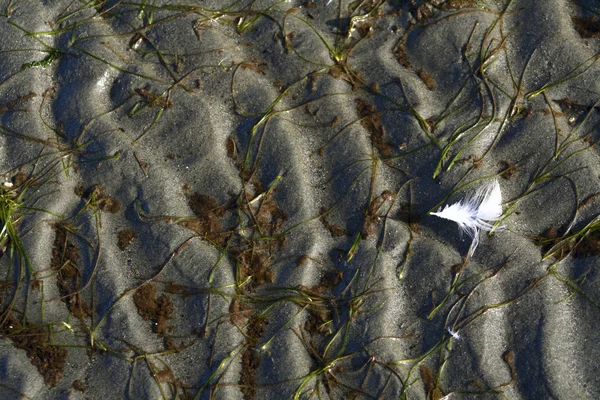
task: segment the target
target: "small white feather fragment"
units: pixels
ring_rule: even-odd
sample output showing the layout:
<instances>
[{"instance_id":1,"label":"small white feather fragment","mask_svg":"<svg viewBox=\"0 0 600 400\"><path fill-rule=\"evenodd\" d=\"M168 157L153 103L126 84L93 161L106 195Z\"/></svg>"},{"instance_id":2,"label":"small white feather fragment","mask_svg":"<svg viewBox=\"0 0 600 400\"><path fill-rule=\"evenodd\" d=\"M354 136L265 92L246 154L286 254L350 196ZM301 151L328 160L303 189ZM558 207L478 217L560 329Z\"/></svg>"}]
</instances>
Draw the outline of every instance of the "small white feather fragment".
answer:
<instances>
[{"instance_id":1,"label":"small white feather fragment","mask_svg":"<svg viewBox=\"0 0 600 400\"><path fill-rule=\"evenodd\" d=\"M463 337L459 335L458 331L454 331L450 328L452 327L447 327L447 330L450 335L456 340L461 340L462 338Z\"/></svg>"},{"instance_id":2,"label":"small white feather fragment","mask_svg":"<svg viewBox=\"0 0 600 400\"><path fill-rule=\"evenodd\" d=\"M480 187L473 196L458 202L451 205L447 205L430 214L453 221L458 224L460 233L465 232L473 240L469 252L469 257L473 254L479 242L479 230L489 231L493 228L491 223L499 220L502 214L502 197L499 183L497 179L487 185Z\"/></svg>"}]
</instances>

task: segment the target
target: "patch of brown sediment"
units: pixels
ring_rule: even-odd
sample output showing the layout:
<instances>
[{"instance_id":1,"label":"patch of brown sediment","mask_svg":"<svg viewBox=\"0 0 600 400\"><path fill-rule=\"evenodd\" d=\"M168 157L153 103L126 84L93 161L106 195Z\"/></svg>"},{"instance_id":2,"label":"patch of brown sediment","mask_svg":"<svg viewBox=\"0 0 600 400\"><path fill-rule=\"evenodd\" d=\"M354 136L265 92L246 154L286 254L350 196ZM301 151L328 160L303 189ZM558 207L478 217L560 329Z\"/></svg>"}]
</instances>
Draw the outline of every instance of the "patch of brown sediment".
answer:
<instances>
[{"instance_id":1,"label":"patch of brown sediment","mask_svg":"<svg viewBox=\"0 0 600 400\"><path fill-rule=\"evenodd\" d=\"M533 238L535 243L540 246L542 250L545 254L553 250L554 246L561 244L561 247L553 251L553 259L559 261L571 254L575 258L596 257L600 255L600 232L587 233L583 238L577 238L565 239L565 235L558 232L565 232L565 227L558 229L552 226L541 235Z\"/></svg>"},{"instance_id":2,"label":"patch of brown sediment","mask_svg":"<svg viewBox=\"0 0 600 400\"><path fill-rule=\"evenodd\" d=\"M512 164L505 160L498 162L498 164L497 165L501 167L500 176L504 179L509 180L513 180L516 178L517 172L517 168L515 164Z\"/></svg>"},{"instance_id":3,"label":"patch of brown sediment","mask_svg":"<svg viewBox=\"0 0 600 400\"><path fill-rule=\"evenodd\" d=\"M289 218L288 214L280 207L275 198L276 188L272 187L265 192L261 183L253 174L247 171L239 174L247 183L246 189L243 194L243 212L250 217L251 225L247 227L243 235L237 230L230 245L230 253L237 260L238 270L237 282L246 282L238 287L237 292L240 298L234 298L230 305L230 319L233 324L241 328L245 327L245 347L242 353L242 368L238 382L246 400L256 400L257 370L260 364L260 354L256 347L264 332L264 325L269 321L251 304L244 301L248 294L255 292L260 286L274 282L274 271L270 268L275 251L285 245L286 240L285 236L277 236L283 232L283 227Z\"/></svg>"},{"instance_id":4,"label":"patch of brown sediment","mask_svg":"<svg viewBox=\"0 0 600 400\"><path fill-rule=\"evenodd\" d=\"M376 226L381 220L381 208L385 202L392 201L396 198L396 194L389 190L384 190L381 195L372 200L368 208L367 213L363 222L363 225L361 233L362 238L366 239L374 235Z\"/></svg>"},{"instance_id":5,"label":"patch of brown sediment","mask_svg":"<svg viewBox=\"0 0 600 400\"><path fill-rule=\"evenodd\" d=\"M310 260L310 256L307 255L307 254L305 254L301 256L300 257L297 261L296 264L297 267L300 267L304 265Z\"/></svg>"},{"instance_id":6,"label":"patch of brown sediment","mask_svg":"<svg viewBox=\"0 0 600 400\"><path fill-rule=\"evenodd\" d=\"M319 287L322 288L326 289L330 289L336 286L342 281L343 277L343 271L338 269L334 270L336 271L331 271L325 274L321 279Z\"/></svg>"},{"instance_id":7,"label":"patch of brown sediment","mask_svg":"<svg viewBox=\"0 0 600 400\"><path fill-rule=\"evenodd\" d=\"M173 105L170 96L164 96L164 95L151 92L149 89L143 88L137 88L132 93L140 98L140 102L151 107L160 107L166 109L171 108Z\"/></svg>"},{"instance_id":8,"label":"patch of brown sediment","mask_svg":"<svg viewBox=\"0 0 600 400\"><path fill-rule=\"evenodd\" d=\"M428 89L432 91L435 90L436 86L434 78L427 72L426 71L422 69L418 69L416 72L418 76Z\"/></svg>"},{"instance_id":9,"label":"patch of brown sediment","mask_svg":"<svg viewBox=\"0 0 600 400\"><path fill-rule=\"evenodd\" d=\"M380 216L373 214L367 214L364 219L362 228L361 233L361 238L364 240L374 236L376 224L380 221Z\"/></svg>"},{"instance_id":10,"label":"patch of brown sediment","mask_svg":"<svg viewBox=\"0 0 600 400\"><path fill-rule=\"evenodd\" d=\"M426 86L430 90L432 91L436 89L436 82L432 75L422 68L415 69L411 63L407 51L407 42L408 36L416 26L412 25L404 32L397 44L392 51L393 56L400 65L409 70L413 71ZM431 15L427 11L428 9L426 4L423 4L416 13L420 16L416 19L423 19L419 22L425 25Z\"/></svg>"},{"instance_id":11,"label":"patch of brown sediment","mask_svg":"<svg viewBox=\"0 0 600 400\"><path fill-rule=\"evenodd\" d=\"M364 75L360 72L353 71L346 66L341 64L337 64L329 69L329 73L333 78L337 79L341 79L345 81L352 86L352 90L355 92L364 87L367 86Z\"/></svg>"},{"instance_id":12,"label":"patch of brown sediment","mask_svg":"<svg viewBox=\"0 0 600 400\"><path fill-rule=\"evenodd\" d=\"M55 386L62 379L65 363L68 353L67 348L49 345L49 337L47 328L36 326L23 326L18 319L9 313L4 322L0 327L0 334L10 339L15 347L26 351L27 356L30 360L31 364L35 366L43 377L46 385Z\"/></svg>"},{"instance_id":13,"label":"patch of brown sediment","mask_svg":"<svg viewBox=\"0 0 600 400\"><path fill-rule=\"evenodd\" d=\"M191 230L222 247L225 247L226 242L229 232L224 232L221 220L225 213L225 209L211 196L196 192L188 197L188 206L197 217L185 219L179 222L179 225Z\"/></svg>"},{"instance_id":14,"label":"patch of brown sediment","mask_svg":"<svg viewBox=\"0 0 600 400\"><path fill-rule=\"evenodd\" d=\"M324 206L320 210L321 215L320 220L324 227L330 232L333 237L338 237L345 236L347 233L344 229L336 225L329 222L326 214L327 210Z\"/></svg>"},{"instance_id":15,"label":"patch of brown sediment","mask_svg":"<svg viewBox=\"0 0 600 400\"><path fill-rule=\"evenodd\" d=\"M162 362L162 368L152 364L150 366L154 379L162 386L169 388L171 396L167 396L170 398L184 400L190 400L194 399L194 395L187 389L185 384L181 379L177 378L172 369L166 364Z\"/></svg>"},{"instance_id":16,"label":"patch of brown sediment","mask_svg":"<svg viewBox=\"0 0 600 400\"><path fill-rule=\"evenodd\" d=\"M451 10L460 10L466 8L473 8L477 7L477 0L439 0L435 1L431 0L422 2L419 5L416 1L410 0L409 11L415 19L419 25L425 26L431 23L431 19L437 15L435 9L450 11Z\"/></svg>"},{"instance_id":17,"label":"patch of brown sediment","mask_svg":"<svg viewBox=\"0 0 600 400\"><path fill-rule=\"evenodd\" d=\"M589 17L582 17L572 16L571 18L575 26L575 30L579 33L581 37L586 38L600 38L600 21L597 16Z\"/></svg>"},{"instance_id":18,"label":"patch of brown sediment","mask_svg":"<svg viewBox=\"0 0 600 400\"><path fill-rule=\"evenodd\" d=\"M537 245L541 246L543 252L545 253L549 251L555 243L559 240L558 229L552 225L549 229L542 234L534 237L534 241ZM561 254L565 251L561 250L559 254ZM563 258L560 255L559 258Z\"/></svg>"},{"instance_id":19,"label":"patch of brown sediment","mask_svg":"<svg viewBox=\"0 0 600 400\"><path fill-rule=\"evenodd\" d=\"M29 175L24 172L20 171L12 177L12 182L14 186L14 187L18 188L22 186L28 181L29 177Z\"/></svg>"},{"instance_id":20,"label":"patch of brown sediment","mask_svg":"<svg viewBox=\"0 0 600 400\"><path fill-rule=\"evenodd\" d=\"M515 356L514 351L510 350L508 350L504 352L502 357L505 363L506 363L510 370L511 380L507 383L501 386L512 384L515 380L516 379Z\"/></svg>"},{"instance_id":21,"label":"patch of brown sediment","mask_svg":"<svg viewBox=\"0 0 600 400\"><path fill-rule=\"evenodd\" d=\"M251 62L242 62L239 64L241 68L247 70L251 70L253 71L264 75L268 68L267 64L263 63L261 63L257 60L256 59Z\"/></svg>"},{"instance_id":22,"label":"patch of brown sediment","mask_svg":"<svg viewBox=\"0 0 600 400\"><path fill-rule=\"evenodd\" d=\"M578 243L573 252L573 257L577 258L584 257L589 257L596 256L600 255L600 232L593 232L587 235L580 241Z\"/></svg>"},{"instance_id":23,"label":"patch of brown sediment","mask_svg":"<svg viewBox=\"0 0 600 400\"><path fill-rule=\"evenodd\" d=\"M32 290L41 290L43 286L43 281L40 279L33 279L32 281L31 279L30 285ZM1 296L0 298L0 303L2 303ZM3 281L0 281L0 287L2 282Z\"/></svg>"},{"instance_id":24,"label":"patch of brown sediment","mask_svg":"<svg viewBox=\"0 0 600 400\"><path fill-rule=\"evenodd\" d=\"M462 158L456 161L457 164L462 165L470 163L473 167L474 169L478 169L482 164L483 162L483 158L478 157L473 154L472 154L467 157L463 158Z\"/></svg>"},{"instance_id":25,"label":"patch of brown sediment","mask_svg":"<svg viewBox=\"0 0 600 400\"><path fill-rule=\"evenodd\" d=\"M398 43L392 52L397 62L402 66L407 69L412 69L412 66L408 57L406 46L406 43L410 29L403 34Z\"/></svg>"},{"instance_id":26,"label":"patch of brown sediment","mask_svg":"<svg viewBox=\"0 0 600 400\"><path fill-rule=\"evenodd\" d=\"M133 295L133 301L137 308L139 315L146 320L151 320L153 324L153 331L162 336L168 333L169 329L167 325L167 321L173 318L174 308L170 298L170 297L164 294L157 298L156 295L156 288L152 283L142 285Z\"/></svg>"},{"instance_id":27,"label":"patch of brown sediment","mask_svg":"<svg viewBox=\"0 0 600 400\"><path fill-rule=\"evenodd\" d=\"M6 103L2 104L0 104L0 112L5 112L13 110L18 106L27 101L37 96L37 94L33 92L28 93L30 94L20 96Z\"/></svg>"},{"instance_id":28,"label":"patch of brown sediment","mask_svg":"<svg viewBox=\"0 0 600 400\"><path fill-rule=\"evenodd\" d=\"M281 233L283 226L289 219L289 215L279 206L274 197L275 189L266 194L254 214L254 218L256 223L256 227L263 236L275 236ZM285 242L285 238L283 237L275 241L277 245L282 246Z\"/></svg>"},{"instance_id":29,"label":"patch of brown sediment","mask_svg":"<svg viewBox=\"0 0 600 400\"><path fill-rule=\"evenodd\" d=\"M87 385L81 380L77 379L79 380L75 380L72 384L72 388L78 391L83 393L87 389Z\"/></svg>"},{"instance_id":30,"label":"patch of brown sediment","mask_svg":"<svg viewBox=\"0 0 600 400\"><path fill-rule=\"evenodd\" d=\"M596 199L600 197L600 192L597 192L588 196L583 200L580 203L577 209L577 212L581 211L584 208Z\"/></svg>"},{"instance_id":31,"label":"patch of brown sediment","mask_svg":"<svg viewBox=\"0 0 600 400\"><path fill-rule=\"evenodd\" d=\"M83 299L80 291L81 287L81 276L78 265L80 256L77 248L69 238L70 233L66 226L59 224L54 224L55 238L52 251L51 268L57 272L57 283L60 294L67 306L69 310L76 318L83 319L91 316L91 309Z\"/></svg>"},{"instance_id":32,"label":"patch of brown sediment","mask_svg":"<svg viewBox=\"0 0 600 400\"><path fill-rule=\"evenodd\" d=\"M429 2L425 2L417 7L416 11L413 14L420 25L426 25L429 23L429 19L434 16L433 7Z\"/></svg>"},{"instance_id":33,"label":"patch of brown sediment","mask_svg":"<svg viewBox=\"0 0 600 400\"><path fill-rule=\"evenodd\" d=\"M439 8L446 10L458 10L466 8L473 8L477 6L477 1L475 0L447 0L438 6L441 7Z\"/></svg>"},{"instance_id":34,"label":"patch of brown sediment","mask_svg":"<svg viewBox=\"0 0 600 400\"><path fill-rule=\"evenodd\" d=\"M411 212L410 204L406 203L401 205L400 210L398 214L398 219L407 224L408 224L411 231L416 233L420 233L421 229L420 228L421 217L418 215Z\"/></svg>"},{"instance_id":35,"label":"patch of brown sediment","mask_svg":"<svg viewBox=\"0 0 600 400\"><path fill-rule=\"evenodd\" d=\"M304 327L305 331L309 333L312 337L320 334L328 337L331 333L329 326L332 319L332 313L330 309L326 308L317 307L313 307L308 309L308 317L305 322Z\"/></svg>"},{"instance_id":36,"label":"patch of brown sediment","mask_svg":"<svg viewBox=\"0 0 600 400\"><path fill-rule=\"evenodd\" d=\"M594 105L589 105L580 103L567 98L562 98L564 99L553 100L553 102L558 104L561 110L560 112L553 112L556 117L566 118L567 122L571 127L577 125L584 114L590 112L593 108L597 111L600 110L600 106ZM560 135L560 128L559 133Z\"/></svg>"},{"instance_id":37,"label":"patch of brown sediment","mask_svg":"<svg viewBox=\"0 0 600 400\"><path fill-rule=\"evenodd\" d=\"M100 185L94 185L84 190L83 188L79 187L75 189L76 194L90 201L90 206L98 209L104 211L115 214L120 210L121 206L120 202L113 197L105 193L103 187Z\"/></svg>"},{"instance_id":38,"label":"patch of brown sediment","mask_svg":"<svg viewBox=\"0 0 600 400\"><path fill-rule=\"evenodd\" d=\"M440 399L444 396L438 386L437 380L431 370L424 364L422 364L419 369L420 375L425 387L426 395L427 400L436 400Z\"/></svg>"},{"instance_id":39,"label":"patch of brown sediment","mask_svg":"<svg viewBox=\"0 0 600 400\"><path fill-rule=\"evenodd\" d=\"M252 279L248 284L244 286L249 292L253 292L256 287L263 285L266 283L272 283L274 280L274 273L270 266L270 259L265 250L259 251L252 249L248 249L241 252L238 257L239 268L241 276L239 278L243 281L251 275Z\"/></svg>"},{"instance_id":40,"label":"patch of brown sediment","mask_svg":"<svg viewBox=\"0 0 600 400\"><path fill-rule=\"evenodd\" d=\"M264 325L269 322L266 318L254 314L250 319L246 332L246 344L244 352L242 354L242 370L240 374L240 381L241 389L244 395L244 400L254 400L256 397L256 391L257 369L260 363L260 359L257 348L258 340L264 333Z\"/></svg>"},{"instance_id":41,"label":"patch of brown sediment","mask_svg":"<svg viewBox=\"0 0 600 400\"><path fill-rule=\"evenodd\" d=\"M132 242L136 235L133 231L128 229L125 229L118 232L118 240L117 244L120 250L125 250Z\"/></svg>"},{"instance_id":42,"label":"patch of brown sediment","mask_svg":"<svg viewBox=\"0 0 600 400\"><path fill-rule=\"evenodd\" d=\"M312 336L319 334L327 336L331 334L330 324L333 318L333 303L329 301L322 303L315 302L314 306L308 308L309 314L304 326L305 330ZM321 279L318 285L311 288L300 287L299 289L317 297L319 299L337 285L343 280L343 270L336 269L326 273Z\"/></svg>"},{"instance_id":43,"label":"patch of brown sediment","mask_svg":"<svg viewBox=\"0 0 600 400\"><path fill-rule=\"evenodd\" d=\"M253 225L251 227L254 232L245 236L237 236L238 245L234 246L231 251L238 261L240 275L238 279L242 281L251 276L251 281L243 287L244 291L253 292L257 287L274 281L274 273L270 266L274 252L286 244L286 235L278 236L283 230L283 226L290 217L277 203L274 196L275 189L263 193L262 199L247 199L246 209L252 216ZM252 237L256 235L261 238L270 238L262 241L249 240L245 237ZM258 183L255 187L261 187Z\"/></svg>"},{"instance_id":44,"label":"patch of brown sediment","mask_svg":"<svg viewBox=\"0 0 600 400\"><path fill-rule=\"evenodd\" d=\"M227 156L233 160L237 160L238 156L238 148L235 137L232 135L233 136L229 136L226 140L226 144Z\"/></svg>"},{"instance_id":45,"label":"patch of brown sediment","mask_svg":"<svg viewBox=\"0 0 600 400\"><path fill-rule=\"evenodd\" d=\"M360 97L355 100L356 104L356 109L358 114L361 118L360 122L363 127L369 132L371 141L373 145L383 157L389 157L392 153L393 145L385 140L385 128L381 121L381 113L377 111L376 107Z\"/></svg>"},{"instance_id":46,"label":"patch of brown sediment","mask_svg":"<svg viewBox=\"0 0 600 400\"><path fill-rule=\"evenodd\" d=\"M230 304L229 310L230 314L229 313L230 320L234 325L240 328L244 326L248 319L253 313L253 309L246 303L241 301L234 297Z\"/></svg>"}]
</instances>

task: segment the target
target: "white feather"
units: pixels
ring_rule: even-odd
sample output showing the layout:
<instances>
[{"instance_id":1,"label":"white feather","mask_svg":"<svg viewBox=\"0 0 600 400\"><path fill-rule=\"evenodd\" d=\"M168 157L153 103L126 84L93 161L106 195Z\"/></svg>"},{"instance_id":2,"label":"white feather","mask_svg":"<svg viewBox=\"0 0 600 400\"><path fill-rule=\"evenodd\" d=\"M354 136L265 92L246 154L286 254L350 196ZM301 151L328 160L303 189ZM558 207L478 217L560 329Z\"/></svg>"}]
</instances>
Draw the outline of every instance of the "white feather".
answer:
<instances>
[{"instance_id":1,"label":"white feather","mask_svg":"<svg viewBox=\"0 0 600 400\"><path fill-rule=\"evenodd\" d=\"M479 242L479 230L489 231L493 228L491 223L499 220L502 214L502 197L499 183L496 178L494 181L487 185L480 187L473 196L443 208L430 214L453 221L458 224L460 232L466 232L469 237L473 239L468 255L472 255Z\"/></svg>"},{"instance_id":2,"label":"white feather","mask_svg":"<svg viewBox=\"0 0 600 400\"><path fill-rule=\"evenodd\" d=\"M462 338L461 334L460 336L457 330L456 332L451 329L451 327L447 327L447 330L450 335L456 340L461 340Z\"/></svg>"}]
</instances>

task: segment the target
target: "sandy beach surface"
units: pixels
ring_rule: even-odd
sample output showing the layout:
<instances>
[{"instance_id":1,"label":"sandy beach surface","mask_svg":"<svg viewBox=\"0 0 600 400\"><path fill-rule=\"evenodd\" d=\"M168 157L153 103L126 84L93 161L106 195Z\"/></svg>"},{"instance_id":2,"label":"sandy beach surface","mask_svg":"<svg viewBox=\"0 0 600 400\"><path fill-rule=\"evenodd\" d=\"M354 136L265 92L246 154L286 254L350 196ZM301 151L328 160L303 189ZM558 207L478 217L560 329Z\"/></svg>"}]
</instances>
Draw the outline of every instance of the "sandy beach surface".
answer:
<instances>
[{"instance_id":1,"label":"sandy beach surface","mask_svg":"<svg viewBox=\"0 0 600 400\"><path fill-rule=\"evenodd\" d=\"M37 1L3 0L0 4L0 247L0 399L597 399L600 395L600 155L598 150L600 114L600 7L592 0L356 0L309 1L243 0ZM500 183L503 214L468 258L471 241L454 222L431 215L442 206L462 201L496 180Z\"/></svg>"}]
</instances>

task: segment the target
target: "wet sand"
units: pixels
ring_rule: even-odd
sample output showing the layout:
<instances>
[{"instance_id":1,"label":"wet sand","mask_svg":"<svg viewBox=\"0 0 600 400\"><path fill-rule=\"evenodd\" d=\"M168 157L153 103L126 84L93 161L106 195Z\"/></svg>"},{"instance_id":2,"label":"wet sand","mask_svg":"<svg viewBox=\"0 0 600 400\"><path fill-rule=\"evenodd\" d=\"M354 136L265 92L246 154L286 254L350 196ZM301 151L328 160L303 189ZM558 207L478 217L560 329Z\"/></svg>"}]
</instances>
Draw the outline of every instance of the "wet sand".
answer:
<instances>
[{"instance_id":1,"label":"wet sand","mask_svg":"<svg viewBox=\"0 0 600 400\"><path fill-rule=\"evenodd\" d=\"M131 3L3 2L1 10L0 107L0 164L5 184L0 194L3 221L13 228L2 242L1 350L0 397L46 399L129 398L238 399L327 398L432 398L595 398L600 394L599 305L599 180L598 128L600 11L592 1L369 1L268 1L135 2ZM501 224L491 235L482 233L474 256L466 258L471 240L460 236L456 224L428 214L456 201L498 178L504 202Z\"/></svg>"}]
</instances>

